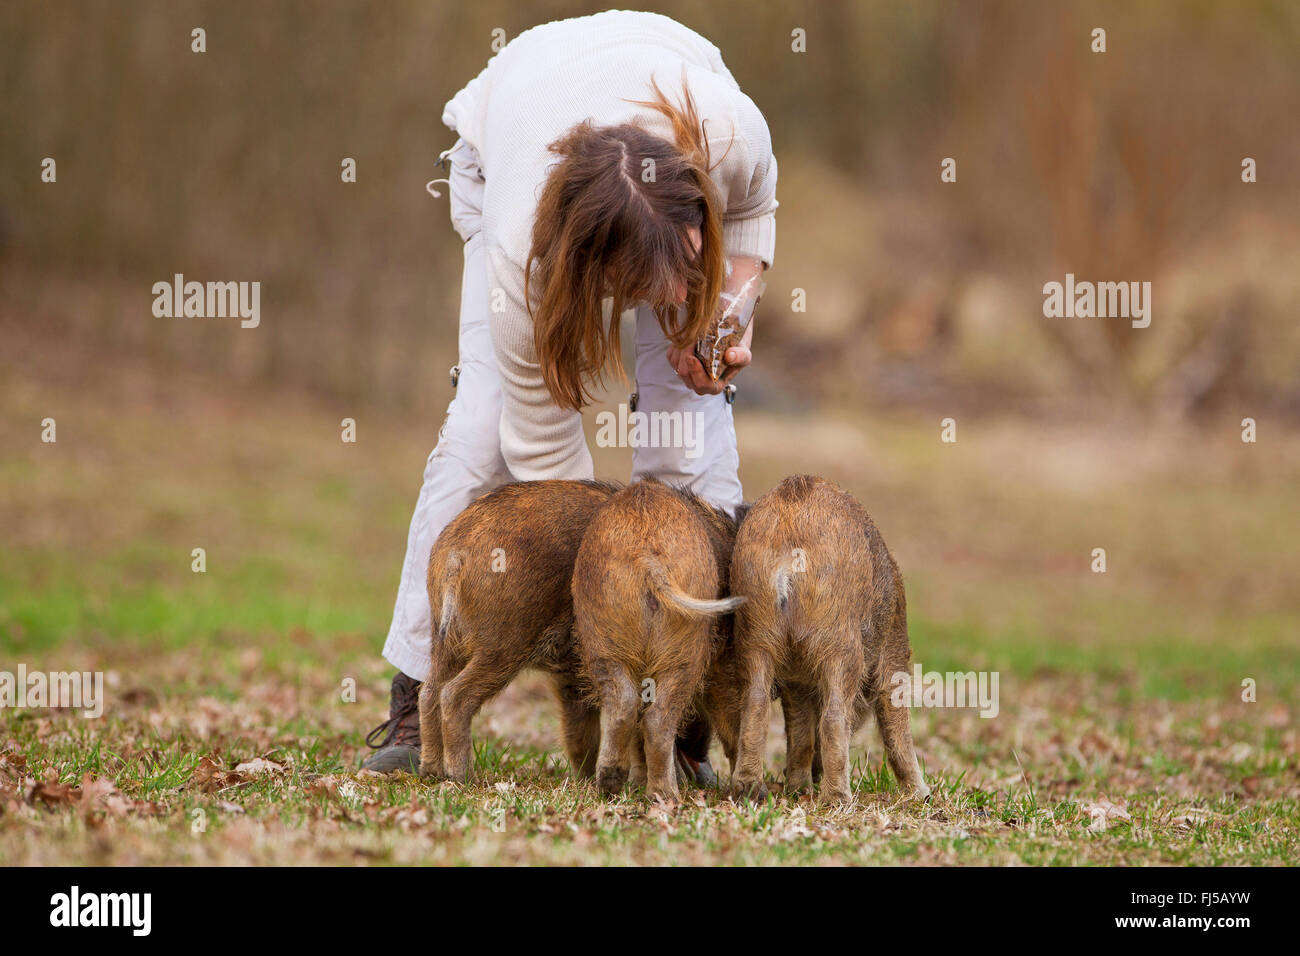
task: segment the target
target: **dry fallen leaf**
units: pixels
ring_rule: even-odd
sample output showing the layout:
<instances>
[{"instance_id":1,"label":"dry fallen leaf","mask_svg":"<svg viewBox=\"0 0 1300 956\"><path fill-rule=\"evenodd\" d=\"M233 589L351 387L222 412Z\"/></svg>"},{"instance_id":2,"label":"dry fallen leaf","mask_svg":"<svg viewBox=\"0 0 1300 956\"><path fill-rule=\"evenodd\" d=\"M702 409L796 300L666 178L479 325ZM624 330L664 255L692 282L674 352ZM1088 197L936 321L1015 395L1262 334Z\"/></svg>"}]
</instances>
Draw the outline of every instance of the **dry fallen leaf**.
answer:
<instances>
[{"instance_id":1,"label":"dry fallen leaf","mask_svg":"<svg viewBox=\"0 0 1300 956\"><path fill-rule=\"evenodd\" d=\"M214 792L237 783L244 782L246 778L244 774L237 771L227 771L222 769L220 765L205 755L199 760L191 774L189 785L203 792Z\"/></svg>"},{"instance_id":2,"label":"dry fallen leaf","mask_svg":"<svg viewBox=\"0 0 1300 956\"><path fill-rule=\"evenodd\" d=\"M44 780L36 782L29 796L29 802L34 804L38 800L48 806L55 806L74 803L80 799L81 793L80 789L67 784L58 783L55 771L49 770Z\"/></svg>"},{"instance_id":3,"label":"dry fallen leaf","mask_svg":"<svg viewBox=\"0 0 1300 956\"><path fill-rule=\"evenodd\" d=\"M1090 830L1097 832L1105 831L1108 826L1108 821L1112 819L1123 820L1131 820L1130 816L1123 806L1112 802L1103 792L1096 803L1082 802L1081 807L1091 818Z\"/></svg>"},{"instance_id":4,"label":"dry fallen leaf","mask_svg":"<svg viewBox=\"0 0 1300 956\"><path fill-rule=\"evenodd\" d=\"M189 780L190 785L204 791L216 788L212 785L218 775L222 772L220 766L209 757L205 756L200 758L191 773Z\"/></svg>"},{"instance_id":5,"label":"dry fallen leaf","mask_svg":"<svg viewBox=\"0 0 1300 956\"><path fill-rule=\"evenodd\" d=\"M93 777L89 774L84 774L81 787L83 801L91 801L117 792L117 788L111 779L104 777Z\"/></svg>"},{"instance_id":6,"label":"dry fallen leaf","mask_svg":"<svg viewBox=\"0 0 1300 956\"><path fill-rule=\"evenodd\" d=\"M235 769L236 773L246 773L250 774L271 773L284 772L284 766L260 757L252 760L238 764Z\"/></svg>"}]
</instances>

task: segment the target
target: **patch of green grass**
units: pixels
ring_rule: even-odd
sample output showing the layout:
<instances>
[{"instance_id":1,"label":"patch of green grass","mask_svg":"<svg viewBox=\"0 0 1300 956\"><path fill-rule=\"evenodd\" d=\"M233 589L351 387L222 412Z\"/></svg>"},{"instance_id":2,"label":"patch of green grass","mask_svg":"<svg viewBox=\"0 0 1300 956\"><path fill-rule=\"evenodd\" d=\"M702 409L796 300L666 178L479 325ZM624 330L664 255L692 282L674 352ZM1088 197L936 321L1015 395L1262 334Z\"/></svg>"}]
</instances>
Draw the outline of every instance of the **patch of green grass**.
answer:
<instances>
[{"instance_id":1,"label":"patch of green grass","mask_svg":"<svg viewBox=\"0 0 1300 956\"><path fill-rule=\"evenodd\" d=\"M220 643L222 636L231 633L284 635L296 629L326 634L373 631L391 606L367 594L342 594L325 581L286 587L283 572L269 574L263 562L242 561L232 567L198 573L187 570L179 575L150 577L132 570L129 556L119 563L115 555L85 569L58 565L56 555L27 552L0 556L0 630L10 648L45 652L69 644L79 646L144 644L163 650L194 646L195 642Z\"/></svg>"}]
</instances>

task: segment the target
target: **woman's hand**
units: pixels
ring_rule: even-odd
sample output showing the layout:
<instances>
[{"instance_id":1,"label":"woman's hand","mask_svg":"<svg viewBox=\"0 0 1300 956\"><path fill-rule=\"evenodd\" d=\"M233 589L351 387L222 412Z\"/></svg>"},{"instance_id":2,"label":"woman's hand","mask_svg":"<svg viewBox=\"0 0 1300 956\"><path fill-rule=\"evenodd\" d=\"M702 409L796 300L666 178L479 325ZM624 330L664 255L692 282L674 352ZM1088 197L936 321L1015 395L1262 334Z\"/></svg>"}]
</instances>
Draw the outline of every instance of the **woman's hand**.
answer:
<instances>
[{"instance_id":1,"label":"woman's hand","mask_svg":"<svg viewBox=\"0 0 1300 956\"><path fill-rule=\"evenodd\" d=\"M723 356L725 369L719 380L714 381L691 349L679 349L670 345L668 351L668 360L683 381L695 392L702 395L719 394L741 369L749 365L752 359L753 320L745 329L740 343L727 349ZM760 259L746 256L728 257L729 271L723 290L735 294L751 279L765 270Z\"/></svg>"},{"instance_id":2,"label":"woman's hand","mask_svg":"<svg viewBox=\"0 0 1300 956\"><path fill-rule=\"evenodd\" d=\"M718 381L713 381L691 349L679 349L670 345L667 352L668 360L685 384L699 395L719 395L735 375L753 361L751 348L754 324L751 320L739 345L730 348L723 354L727 369Z\"/></svg>"}]
</instances>

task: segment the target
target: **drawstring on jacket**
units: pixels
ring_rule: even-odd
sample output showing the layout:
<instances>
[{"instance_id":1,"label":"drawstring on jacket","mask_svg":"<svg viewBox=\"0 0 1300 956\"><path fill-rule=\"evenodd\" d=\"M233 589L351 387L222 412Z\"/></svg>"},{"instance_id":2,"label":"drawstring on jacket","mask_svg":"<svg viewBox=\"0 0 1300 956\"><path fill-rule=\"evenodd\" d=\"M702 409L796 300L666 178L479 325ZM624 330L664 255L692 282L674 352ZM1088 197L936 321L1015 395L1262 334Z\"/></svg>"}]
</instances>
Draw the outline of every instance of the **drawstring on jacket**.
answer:
<instances>
[{"instance_id":1,"label":"drawstring on jacket","mask_svg":"<svg viewBox=\"0 0 1300 956\"><path fill-rule=\"evenodd\" d=\"M434 165L446 168L449 160L450 154L459 146L463 143L463 140L458 140L456 144L440 153L437 161ZM446 178L441 179L435 179L426 183L426 190L435 198L441 198L442 194L433 187L437 184L444 183L450 188L450 180Z\"/></svg>"}]
</instances>

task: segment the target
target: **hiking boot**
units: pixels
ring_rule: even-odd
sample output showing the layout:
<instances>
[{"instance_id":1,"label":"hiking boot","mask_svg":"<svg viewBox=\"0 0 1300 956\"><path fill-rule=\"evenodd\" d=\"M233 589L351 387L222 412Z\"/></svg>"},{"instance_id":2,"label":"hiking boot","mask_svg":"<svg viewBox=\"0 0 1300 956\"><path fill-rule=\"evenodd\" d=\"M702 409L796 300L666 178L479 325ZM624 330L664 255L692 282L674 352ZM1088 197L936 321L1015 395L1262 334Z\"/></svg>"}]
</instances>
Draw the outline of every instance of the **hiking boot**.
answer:
<instances>
[{"instance_id":1,"label":"hiking boot","mask_svg":"<svg viewBox=\"0 0 1300 956\"><path fill-rule=\"evenodd\" d=\"M381 773L389 773L401 770L414 774L419 772L421 742L419 727L418 701L421 684L399 671L392 681L390 703L390 717L367 735L366 744L377 751L362 762L361 769Z\"/></svg>"},{"instance_id":2,"label":"hiking boot","mask_svg":"<svg viewBox=\"0 0 1300 956\"><path fill-rule=\"evenodd\" d=\"M708 753L712 736L712 730L708 721L702 713L697 713L679 731L676 741L676 762L679 782L688 782L700 787L717 788L717 777L709 761Z\"/></svg>"},{"instance_id":3,"label":"hiking boot","mask_svg":"<svg viewBox=\"0 0 1300 956\"><path fill-rule=\"evenodd\" d=\"M676 752L678 773L679 780L684 780L703 788L716 788L718 784L717 776L707 757L697 760L687 754L679 747Z\"/></svg>"}]
</instances>

